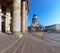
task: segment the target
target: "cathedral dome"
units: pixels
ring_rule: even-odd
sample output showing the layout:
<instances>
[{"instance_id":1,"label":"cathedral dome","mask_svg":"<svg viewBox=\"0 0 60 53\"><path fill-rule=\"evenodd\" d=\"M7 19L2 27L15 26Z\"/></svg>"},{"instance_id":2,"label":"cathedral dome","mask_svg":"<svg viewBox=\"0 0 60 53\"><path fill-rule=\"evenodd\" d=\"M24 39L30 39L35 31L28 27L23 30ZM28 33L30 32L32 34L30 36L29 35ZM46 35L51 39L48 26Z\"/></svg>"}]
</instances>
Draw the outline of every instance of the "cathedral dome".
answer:
<instances>
[{"instance_id":1,"label":"cathedral dome","mask_svg":"<svg viewBox=\"0 0 60 53\"><path fill-rule=\"evenodd\" d=\"M38 26L38 18L36 14L34 14L32 20L32 26Z\"/></svg>"},{"instance_id":2,"label":"cathedral dome","mask_svg":"<svg viewBox=\"0 0 60 53\"><path fill-rule=\"evenodd\" d=\"M38 19L37 15L35 13L33 16L33 19Z\"/></svg>"}]
</instances>

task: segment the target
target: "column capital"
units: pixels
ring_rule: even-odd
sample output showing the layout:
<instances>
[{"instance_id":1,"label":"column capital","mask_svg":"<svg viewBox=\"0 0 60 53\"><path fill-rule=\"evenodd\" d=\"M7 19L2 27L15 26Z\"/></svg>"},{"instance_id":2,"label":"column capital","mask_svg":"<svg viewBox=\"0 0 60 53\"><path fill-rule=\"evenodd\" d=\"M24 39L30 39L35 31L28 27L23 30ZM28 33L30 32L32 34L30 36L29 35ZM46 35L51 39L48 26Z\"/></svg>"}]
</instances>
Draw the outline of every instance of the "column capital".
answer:
<instances>
[{"instance_id":1,"label":"column capital","mask_svg":"<svg viewBox=\"0 0 60 53\"><path fill-rule=\"evenodd\" d=\"M11 17L10 9L8 7L6 10L6 17Z\"/></svg>"}]
</instances>

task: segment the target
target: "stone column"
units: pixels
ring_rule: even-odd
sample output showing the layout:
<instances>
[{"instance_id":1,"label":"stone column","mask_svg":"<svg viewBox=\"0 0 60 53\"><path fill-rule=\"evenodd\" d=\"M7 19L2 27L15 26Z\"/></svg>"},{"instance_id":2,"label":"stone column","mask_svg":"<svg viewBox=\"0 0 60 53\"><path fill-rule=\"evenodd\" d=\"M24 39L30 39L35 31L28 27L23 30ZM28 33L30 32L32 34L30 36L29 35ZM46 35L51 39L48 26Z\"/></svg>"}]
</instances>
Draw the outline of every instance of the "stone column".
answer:
<instances>
[{"instance_id":1,"label":"stone column","mask_svg":"<svg viewBox=\"0 0 60 53\"><path fill-rule=\"evenodd\" d=\"M26 15L25 6L25 1L23 1L22 4L22 32L25 32L25 19Z\"/></svg>"},{"instance_id":2,"label":"stone column","mask_svg":"<svg viewBox=\"0 0 60 53\"><path fill-rule=\"evenodd\" d=\"M26 9L26 13L25 24L25 29L27 33L28 30L28 11Z\"/></svg>"},{"instance_id":3,"label":"stone column","mask_svg":"<svg viewBox=\"0 0 60 53\"><path fill-rule=\"evenodd\" d=\"M13 34L19 35L21 30L21 14L20 16L21 12L21 0L13 0Z\"/></svg>"},{"instance_id":4,"label":"stone column","mask_svg":"<svg viewBox=\"0 0 60 53\"><path fill-rule=\"evenodd\" d=\"M1 11L1 4L0 7L0 33L2 30L1 23L2 25L1 13L2 9Z\"/></svg>"},{"instance_id":5,"label":"stone column","mask_svg":"<svg viewBox=\"0 0 60 53\"><path fill-rule=\"evenodd\" d=\"M6 12L5 24L5 31L6 33L10 33L10 22L11 16L10 9L7 9Z\"/></svg>"}]
</instances>

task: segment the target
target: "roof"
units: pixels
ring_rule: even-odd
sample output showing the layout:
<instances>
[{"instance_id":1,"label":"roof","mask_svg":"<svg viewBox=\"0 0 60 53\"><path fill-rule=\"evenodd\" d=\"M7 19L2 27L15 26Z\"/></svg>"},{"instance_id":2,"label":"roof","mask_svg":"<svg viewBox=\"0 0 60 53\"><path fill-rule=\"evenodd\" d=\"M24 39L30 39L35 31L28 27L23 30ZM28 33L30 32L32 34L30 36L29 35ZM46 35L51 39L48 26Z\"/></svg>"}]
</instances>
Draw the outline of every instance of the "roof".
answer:
<instances>
[{"instance_id":1,"label":"roof","mask_svg":"<svg viewBox=\"0 0 60 53\"><path fill-rule=\"evenodd\" d=\"M0 4L5 7L7 7L11 9L13 8L13 0L0 0ZM27 7L29 11L29 4L28 0L25 0L27 3ZM23 0L22 0L22 1L23 1Z\"/></svg>"}]
</instances>

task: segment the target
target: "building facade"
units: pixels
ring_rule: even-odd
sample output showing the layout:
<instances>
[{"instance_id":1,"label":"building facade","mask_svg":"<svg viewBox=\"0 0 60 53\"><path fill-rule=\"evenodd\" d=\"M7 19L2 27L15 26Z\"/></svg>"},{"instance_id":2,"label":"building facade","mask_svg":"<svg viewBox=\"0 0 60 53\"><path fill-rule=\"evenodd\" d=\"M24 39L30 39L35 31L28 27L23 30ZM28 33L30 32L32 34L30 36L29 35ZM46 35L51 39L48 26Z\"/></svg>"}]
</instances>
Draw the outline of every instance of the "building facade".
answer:
<instances>
[{"instance_id":1,"label":"building facade","mask_svg":"<svg viewBox=\"0 0 60 53\"><path fill-rule=\"evenodd\" d=\"M55 32L60 32L60 24L53 24L55 25L46 26L45 29L46 31Z\"/></svg>"},{"instance_id":2,"label":"building facade","mask_svg":"<svg viewBox=\"0 0 60 53\"><path fill-rule=\"evenodd\" d=\"M32 19L32 23L31 26L28 27L28 31L31 32L38 32L43 31L43 29L42 24L41 26L38 22L38 18L36 14L34 14Z\"/></svg>"},{"instance_id":3,"label":"building facade","mask_svg":"<svg viewBox=\"0 0 60 53\"><path fill-rule=\"evenodd\" d=\"M2 32L3 27L2 27L3 25L6 33L13 31L11 32L14 34L20 34L22 32L26 32L28 30L27 25L28 27L27 20L28 22L28 17L29 5L28 0L0 0L0 31ZM2 22L3 22L3 23L2 24ZM10 29L11 29L11 30L10 31Z\"/></svg>"}]
</instances>

